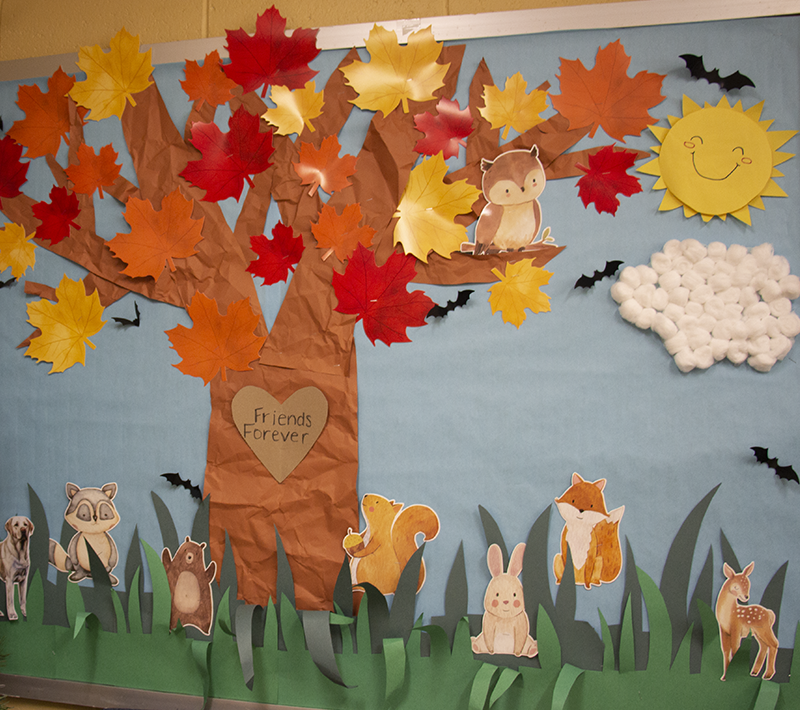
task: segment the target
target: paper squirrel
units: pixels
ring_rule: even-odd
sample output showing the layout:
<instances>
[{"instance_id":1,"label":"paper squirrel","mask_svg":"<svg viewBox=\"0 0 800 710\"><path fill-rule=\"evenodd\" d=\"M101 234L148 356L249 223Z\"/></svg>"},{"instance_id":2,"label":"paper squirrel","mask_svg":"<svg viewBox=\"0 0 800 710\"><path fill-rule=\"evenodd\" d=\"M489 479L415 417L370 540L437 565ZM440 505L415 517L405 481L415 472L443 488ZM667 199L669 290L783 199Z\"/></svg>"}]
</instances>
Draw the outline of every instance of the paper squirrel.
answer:
<instances>
[{"instance_id":1,"label":"paper squirrel","mask_svg":"<svg viewBox=\"0 0 800 710\"><path fill-rule=\"evenodd\" d=\"M92 576L86 544L92 547L108 573L112 585L116 586L120 581L111 573L118 561L118 552L115 542L108 532L119 523L120 517L112 500L117 495L117 483L109 483L100 488L81 488L73 483L66 483L66 494L70 501L64 515L65 519L77 532L72 538L66 551L52 538L49 542L49 562L62 572L69 572L69 581L76 582Z\"/></svg>"},{"instance_id":2,"label":"paper squirrel","mask_svg":"<svg viewBox=\"0 0 800 710\"><path fill-rule=\"evenodd\" d=\"M593 482L586 481L577 473L572 474L572 484L561 497L555 499L560 514L565 521L561 539L561 552L555 556L553 565L556 581L560 585L566 564L568 545L571 552L575 575L575 584L583 584L587 590L593 585L614 581L621 571L622 557L619 536L619 523L624 512L624 505L608 513L603 493L606 482L604 478Z\"/></svg>"},{"instance_id":3,"label":"paper squirrel","mask_svg":"<svg viewBox=\"0 0 800 710\"><path fill-rule=\"evenodd\" d=\"M349 557L352 582L355 587L364 582L370 583L384 594L394 594L402 571L417 548L416 536L421 533L426 541L433 540L438 534L440 526L437 514L427 505L412 505L405 509L402 504L376 494L367 494L362 497L361 510L367 525L363 532L355 533L350 528L342 543ZM425 566L422 560L417 591L422 587L425 577Z\"/></svg>"},{"instance_id":4,"label":"paper squirrel","mask_svg":"<svg viewBox=\"0 0 800 710\"><path fill-rule=\"evenodd\" d=\"M482 179L482 191L488 203L483 209L476 225L474 255L486 252L490 249L503 251L521 250L535 242L542 222L541 207L537 199L544 189L546 182L545 172L538 156L538 148L535 144L528 150L513 150L502 153L492 161L481 159ZM548 229L542 241L551 241Z\"/></svg>"},{"instance_id":5,"label":"paper squirrel","mask_svg":"<svg viewBox=\"0 0 800 710\"><path fill-rule=\"evenodd\" d=\"M516 656L535 657L538 652L537 643L529 634L530 626L524 603L523 589L519 576L522 571L525 543L519 543L514 549L511 555L507 572L503 572L503 554L497 543L490 546L487 555L487 562L492 578L488 584L484 599L484 612L481 633L476 637L471 637L473 653L482 654L512 654Z\"/></svg>"},{"instance_id":6,"label":"paper squirrel","mask_svg":"<svg viewBox=\"0 0 800 710\"><path fill-rule=\"evenodd\" d=\"M193 626L206 635L210 634L213 617L213 609L211 583L216 573L216 563L213 561L205 568L204 556L205 542L197 544L187 536L176 552L174 558L167 547L162 552L161 559L166 571L172 601L170 623L170 630L175 629L179 619L184 627Z\"/></svg>"}]
</instances>

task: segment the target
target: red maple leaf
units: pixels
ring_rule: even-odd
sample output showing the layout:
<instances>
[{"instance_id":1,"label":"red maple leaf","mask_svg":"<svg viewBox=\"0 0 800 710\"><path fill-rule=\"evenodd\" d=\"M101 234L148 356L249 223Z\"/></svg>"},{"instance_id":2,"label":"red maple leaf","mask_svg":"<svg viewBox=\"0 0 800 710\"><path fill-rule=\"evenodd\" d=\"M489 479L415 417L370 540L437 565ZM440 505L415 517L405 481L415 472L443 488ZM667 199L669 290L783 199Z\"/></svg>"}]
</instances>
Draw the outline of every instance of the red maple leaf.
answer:
<instances>
[{"instance_id":1,"label":"red maple leaf","mask_svg":"<svg viewBox=\"0 0 800 710\"><path fill-rule=\"evenodd\" d=\"M36 230L36 236L41 239L47 239L54 245L70 235L70 228L80 229L80 225L75 224L74 220L80 212L78 198L64 187L53 186L49 194L50 202L38 202L32 206L33 215L41 222L41 226Z\"/></svg>"},{"instance_id":2,"label":"red maple leaf","mask_svg":"<svg viewBox=\"0 0 800 710\"><path fill-rule=\"evenodd\" d=\"M407 285L416 274L415 257L393 252L382 267L376 266L374 254L360 243L349 260L344 275L333 272L333 285L338 304L335 311L357 315L357 320L363 319L365 333L374 345L377 338L389 345L394 342L411 342L406 333L406 327L418 327L426 324L425 317L435 303L422 291L408 292Z\"/></svg>"},{"instance_id":3,"label":"red maple leaf","mask_svg":"<svg viewBox=\"0 0 800 710\"><path fill-rule=\"evenodd\" d=\"M294 235L292 228L278 221L272 231L273 239L269 239L265 235L250 236L251 248L257 255L257 259L252 261L246 270L255 276L263 278L263 285L269 285L287 280L289 272L294 272L294 267L300 260L304 247L302 237Z\"/></svg>"},{"instance_id":4,"label":"red maple leaf","mask_svg":"<svg viewBox=\"0 0 800 710\"><path fill-rule=\"evenodd\" d=\"M7 197L15 197L21 195L20 187L26 180L26 175L29 163L22 164L20 160L22 153L22 146L16 143L10 136L6 135L0 141L0 198ZM0 208L2 203L0 199Z\"/></svg>"},{"instance_id":5,"label":"red maple leaf","mask_svg":"<svg viewBox=\"0 0 800 710\"><path fill-rule=\"evenodd\" d=\"M285 34L286 20L274 6L257 17L255 34L251 36L243 30L226 30L227 46L231 63L222 67L228 77L243 87L245 92L253 91L263 85L261 96L265 97L267 85L282 85L292 89L301 88L318 73L308 67L308 63L318 55L320 50L316 46L317 30L296 28L289 37Z\"/></svg>"},{"instance_id":6,"label":"red maple leaf","mask_svg":"<svg viewBox=\"0 0 800 710\"><path fill-rule=\"evenodd\" d=\"M605 146L588 157L589 168L577 162L576 166L587 174L578 180L579 195L586 207L593 202L598 213L607 212L614 215L620 203L617 194L629 196L642 191L639 179L625 172L633 166L636 159L636 153L624 150L614 151L612 146Z\"/></svg>"},{"instance_id":7,"label":"red maple leaf","mask_svg":"<svg viewBox=\"0 0 800 710\"><path fill-rule=\"evenodd\" d=\"M418 141L415 147L415 151L424 155L434 155L442 151L444 159L458 156L459 146L466 146L464 139L471 134L473 119L468 108L460 110L458 102L443 97L438 101L436 108L439 115L435 116L428 112L421 113L414 116L415 128L426 134L424 138Z\"/></svg>"},{"instance_id":8,"label":"red maple leaf","mask_svg":"<svg viewBox=\"0 0 800 710\"><path fill-rule=\"evenodd\" d=\"M191 143L203 154L202 159L189 162L180 175L196 186L206 190L204 201L217 201L230 197L239 200L245 181L253 188L253 183L249 176L265 171L272 163L268 160L274 150L271 129L263 133L259 132L260 119L241 107L228 119L229 133L222 133L215 123L193 123Z\"/></svg>"},{"instance_id":9,"label":"red maple leaf","mask_svg":"<svg viewBox=\"0 0 800 710\"><path fill-rule=\"evenodd\" d=\"M95 154L94 149L84 143L78 147L77 154L78 163L67 166L66 172L73 185L74 192L90 195L97 189L101 198L103 198L103 187L112 187L120 173L121 164L115 162L118 156L111 144L101 147L99 153Z\"/></svg>"}]
</instances>

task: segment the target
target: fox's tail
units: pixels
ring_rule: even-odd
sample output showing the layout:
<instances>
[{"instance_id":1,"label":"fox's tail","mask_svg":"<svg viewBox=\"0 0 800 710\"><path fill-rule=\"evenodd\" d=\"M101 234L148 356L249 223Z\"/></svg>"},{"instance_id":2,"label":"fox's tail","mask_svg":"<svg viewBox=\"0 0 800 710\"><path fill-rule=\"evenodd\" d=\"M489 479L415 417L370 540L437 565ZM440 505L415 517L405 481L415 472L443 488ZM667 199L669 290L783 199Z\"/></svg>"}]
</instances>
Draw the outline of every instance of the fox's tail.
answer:
<instances>
[{"instance_id":1,"label":"fox's tail","mask_svg":"<svg viewBox=\"0 0 800 710\"><path fill-rule=\"evenodd\" d=\"M56 567L60 572L70 572L72 569L72 563L67 553L59 543L52 539L49 539L49 563Z\"/></svg>"}]
</instances>

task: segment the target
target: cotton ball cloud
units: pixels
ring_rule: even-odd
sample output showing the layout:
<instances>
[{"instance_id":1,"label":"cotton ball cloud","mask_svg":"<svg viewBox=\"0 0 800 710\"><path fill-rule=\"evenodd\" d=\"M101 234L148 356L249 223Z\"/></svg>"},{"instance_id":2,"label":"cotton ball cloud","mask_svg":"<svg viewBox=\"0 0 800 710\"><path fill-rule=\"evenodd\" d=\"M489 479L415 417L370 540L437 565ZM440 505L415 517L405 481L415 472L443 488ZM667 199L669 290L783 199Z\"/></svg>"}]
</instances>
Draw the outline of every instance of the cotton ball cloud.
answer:
<instances>
[{"instance_id":1,"label":"cotton ball cloud","mask_svg":"<svg viewBox=\"0 0 800 710\"><path fill-rule=\"evenodd\" d=\"M668 241L660 252L653 254L649 265L627 266L610 289L622 317L643 330L651 329L663 339L664 345L682 372L706 368L726 358L736 365L746 362L757 371L766 372L787 356L800 330L800 318L792 310L792 301L800 296L800 278L790 273L789 263L785 257L775 255L771 244L762 244L749 250L745 247L714 242L706 246L694 239Z\"/></svg>"}]
</instances>

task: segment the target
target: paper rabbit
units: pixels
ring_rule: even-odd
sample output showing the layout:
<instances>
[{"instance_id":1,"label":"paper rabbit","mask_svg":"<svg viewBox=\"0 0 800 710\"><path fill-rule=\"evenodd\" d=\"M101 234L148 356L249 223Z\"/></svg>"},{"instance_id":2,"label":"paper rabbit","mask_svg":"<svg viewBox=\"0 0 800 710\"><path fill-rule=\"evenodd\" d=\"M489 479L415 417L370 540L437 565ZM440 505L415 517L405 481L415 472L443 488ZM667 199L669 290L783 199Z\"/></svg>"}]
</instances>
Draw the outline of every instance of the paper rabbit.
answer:
<instances>
[{"instance_id":1,"label":"paper rabbit","mask_svg":"<svg viewBox=\"0 0 800 710\"><path fill-rule=\"evenodd\" d=\"M537 643L529 634L529 622L524 603L523 588L519 578L522 568L525 544L520 542L514 549L511 555L507 572L503 572L503 557L500 547L494 543L490 546L487 555L487 561L492 577L487 588L484 600L485 611L483 617L481 635L471 638L473 652L481 654L512 654L516 656L534 657L538 654Z\"/></svg>"}]
</instances>

